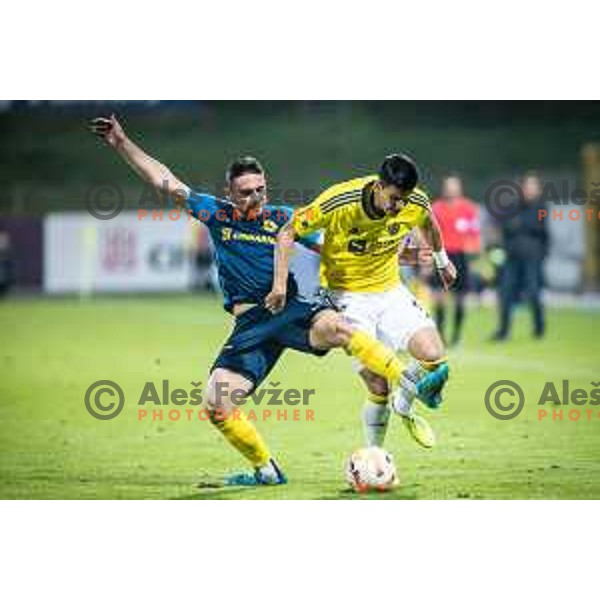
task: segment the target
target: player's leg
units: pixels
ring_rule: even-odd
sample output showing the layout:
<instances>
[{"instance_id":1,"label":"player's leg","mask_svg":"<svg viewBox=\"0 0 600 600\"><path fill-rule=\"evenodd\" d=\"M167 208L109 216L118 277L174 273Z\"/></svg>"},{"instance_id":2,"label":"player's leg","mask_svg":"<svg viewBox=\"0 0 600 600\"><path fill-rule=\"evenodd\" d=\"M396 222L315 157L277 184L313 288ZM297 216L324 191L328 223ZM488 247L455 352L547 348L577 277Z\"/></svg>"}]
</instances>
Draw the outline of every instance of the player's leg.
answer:
<instances>
[{"instance_id":1,"label":"player's leg","mask_svg":"<svg viewBox=\"0 0 600 600\"><path fill-rule=\"evenodd\" d=\"M453 346L460 342L466 313L466 294L469 288L469 266L467 258L464 253L457 253L449 257L457 269L457 278L452 288L454 303L454 316L453 331L450 344ZM438 330L443 340L444 339L443 332L440 328L438 322Z\"/></svg>"},{"instance_id":2,"label":"player's leg","mask_svg":"<svg viewBox=\"0 0 600 600\"><path fill-rule=\"evenodd\" d=\"M367 397L362 412L364 432L367 446L375 446L382 447L385 439L390 415L389 400L389 386L387 381L383 378L363 368L359 374L365 383L367 390Z\"/></svg>"},{"instance_id":3,"label":"player's leg","mask_svg":"<svg viewBox=\"0 0 600 600\"><path fill-rule=\"evenodd\" d=\"M413 374L415 381L417 395L429 408L437 408L442 400L441 392L447 381L449 374L448 362L445 347L436 328L432 326L426 326L419 329L411 336L408 346L409 353L416 359ZM421 372L425 372L424 377Z\"/></svg>"},{"instance_id":4,"label":"player's leg","mask_svg":"<svg viewBox=\"0 0 600 600\"><path fill-rule=\"evenodd\" d=\"M255 473L244 473L228 478L225 483L237 485L276 484L285 483L285 478L262 437L254 425L246 417L242 410L232 402L232 397L237 401L245 397L254 389L255 385L253 381L240 373L226 368L216 367L212 372L208 383L205 402L212 424L222 433L225 438L253 467Z\"/></svg>"},{"instance_id":5,"label":"player's leg","mask_svg":"<svg viewBox=\"0 0 600 600\"><path fill-rule=\"evenodd\" d=\"M533 320L533 335L537 338L543 338L545 331L545 326L544 311L541 296L543 283L542 262L535 259L529 259L524 262L524 280L525 294L531 307Z\"/></svg>"},{"instance_id":6,"label":"player's leg","mask_svg":"<svg viewBox=\"0 0 600 600\"><path fill-rule=\"evenodd\" d=\"M495 341L504 341L509 337L511 328L513 310L515 302L515 298L518 288L519 270L517 260L509 257L502 266L500 275L498 288L499 312L500 320L498 329L492 339Z\"/></svg>"},{"instance_id":7,"label":"player's leg","mask_svg":"<svg viewBox=\"0 0 600 600\"><path fill-rule=\"evenodd\" d=\"M384 442L390 415L389 400L389 385L387 380L366 368L359 360L353 359L353 370L359 373L367 389L367 393L362 414L365 437L367 446L375 446L382 447ZM338 299L339 305L343 312L344 319L357 329L374 338L376 337L377 309L376 303L370 302L364 294L353 294L349 293ZM336 327L325 321L315 319L312 344L324 343L324 339L319 339L319 336L332 335L331 331L322 331L321 327Z\"/></svg>"},{"instance_id":8,"label":"player's leg","mask_svg":"<svg viewBox=\"0 0 600 600\"><path fill-rule=\"evenodd\" d=\"M462 336L462 331L464 323L466 309L466 305L465 301L466 295L463 291L458 291L453 294L454 298L454 315L453 332L451 340L451 346L455 346L460 343Z\"/></svg>"},{"instance_id":9,"label":"player's leg","mask_svg":"<svg viewBox=\"0 0 600 600\"><path fill-rule=\"evenodd\" d=\"M357 295L350 307L346 302L342 303L345 318L325 304L321 305L294 300L287 304L284 312L279 314L280 323L277 329L277 340L281 345L301 351L322 355L332 348L343 347L354 359L356 371L369 370L369 382L372 386L365 411L370 421L384 423L389 415L387 408L388 392L388 381L394 384L415 386L403 374L404 364L394 351L375 338L376 323L374 314L378 312L376 304L371 296ZM383 439L373 432L372 439ZM356 309L357 305L361 305L361 310Z\"/></svg>"},{"instance_id":10,"label":"player's leg","mask_svg":"<svg viewBox=\"0 0 600 600\"><path fill-rule=\"evenodd\" d=\"M401 415L410 414L413 400L416 394L430 407L435 407L441 399L440 392L448 377L448 367L445 352L445 348L434 322L424 309L404 286L400 286L387 295L385 309L383 310L378 332L378 337L397 352L407 351L414 357L407 365L403 382L411 381L412 385L401 385L394 393L394 409Z\"/></svg>"},{"instance_id":11,"label":"player's leg","mask_svg":"<svg viewBox=\"0 0 600 600\"><path fill-rule=\"evenodd\" d=\"M390 389L387 381L379 376L364 369L359 372L369 392L363 410L363 424L367 446L374 446L383 447L388 427L391 412L389 399ZM424 418L416 413L413 406L409 405L408 410L402 416L405 427L416 442L426 448L432 448L435 444L435 435L432 428Z\"/></svg>"},{"instance_id":12,"label":"player's leg","mask_svg":"<svg viewBox=\"0 0 600 600\"><path fill-rule=\"evenodd\" d=\"M247 419L239 406L235 406L235 402L242 399L260 384L272 369L283 352L283 347L271 340L268 325L271 315L265 308L251 309L236 319L234 328L213 365L207 393L207 404L214 424L226 438L254 467L254 473L243 473L232 478L229 483L251 485L266 483L285 483L285 478L255 426Z\"/></svg>"},{"instance_id":13,"label":"player's leg","mask_svg":"<svg viewBox=\"0 0 600 600\"><path fill-rule=\"evenodd\" d=\"M414 382L407 377L405 370L406 362L400 359L394 349L386 345L377 338L378 319L387 300L387 294L360 294L346 293L337 299L343 311L343 321L336 312L324 311L314 321L311 330L311 343L316 346L328 347L342 345L354 358L354 367L361 375L367 387L368 393L363 412L363 420L367 444L381 446L384 441L390 414L389 405L390 384L414 389ZM414 439L424 447L431 447L435 441L433 432L425 420L410 409L404 416L404 422ZM382 368L383 360L387 361L388 367Z\"/></svg>"},{"instance_id":14,"label":"player's leg","mask_svg":"<svg viewBox=\"0 0 600 600\"><path fill-rule=\"evenodd\" d=\"M350 355L359 361L372 372L395 384L402 379L405 366L405 362L400 359L393 350L368 333L358 328L343 318L339 312L330 309L319 312L314 318L309 333L309 340L311 347L317 350L327 350L332 348L341 347Z\"/></svg>"},{"instance_id":15,"label":"player's leg","mask_svg":"<svg viewBox=\"0 0 600 600\"><path fill-rule=\"evenodd\" d=\"M259 466L267 462L270 456L267 446L252 424L241 418L241 410L231 402L232 393L242 398L248 395L255 385L251 380L241 374L225 368L217 367L212 371L207 386L205 402L211 421L233 447L237 449L253 466Z\"/></svg>"},{"instance_id":16,"label":"player's leg","mask_svg":"<svg viewBox=\"0 0 600 600\"><path fill-rule=\"evenodd\" d=\"M441 336L443 337L444 335L446 321L447 303L447 295L437 286L433 290L434 311L436 323Z\"/></svg>"},{"instance_id":17,"label":"player's leg","mask_svg":"<svg viewBox=\"0 0 600 600\"><path fill-rule=\"evenodd\" d=\"M367 446L374 446L383 447L390 417L389 398L390 387L387 380L366 368L359 360L353 359L353 370L359 373L366 387L367 392L362 414L364 434ZM369 302L365 295L348 293L338 300L344 319L357 329L362 331L376 339L378 306L373 302Z\"/></svg>"}]
</instances>

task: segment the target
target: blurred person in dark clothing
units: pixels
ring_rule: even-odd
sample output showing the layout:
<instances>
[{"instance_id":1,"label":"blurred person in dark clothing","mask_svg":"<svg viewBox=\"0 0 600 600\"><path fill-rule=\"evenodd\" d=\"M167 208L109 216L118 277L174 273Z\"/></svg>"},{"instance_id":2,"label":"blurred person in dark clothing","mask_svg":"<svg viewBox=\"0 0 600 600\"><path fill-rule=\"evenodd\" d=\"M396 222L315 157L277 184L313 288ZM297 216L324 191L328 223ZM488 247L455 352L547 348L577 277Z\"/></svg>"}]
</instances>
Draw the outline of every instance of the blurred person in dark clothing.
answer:
<instances>
[{"instance_id":1,"label":"blurred person in dark clothing","mask_svg":"<svg viewBox=\"0 0 600 600\"><path fill-rule=\"evenodd\" d=\"M536 174L530 173L524 177L521 184L522 194L522 205L517 215L496 222L501 244L505 254L505 261L502 267L499 279L499 327L492 339L496 341L503 341L509 338L514 305L520 300L525 300L530 304L533 318L533 336L541 339L545 332L545 322L544 309L541 297L543 282L543 262L547 254L549 241L545 220L539 218L539 210L543 208L542 189L541 181Z\"/></svg>"},{"instance_id":2,"label":"blurred person in dark clothing","mask_svg":"<svg viewBox=\"0 0 600 600\"><path fill-rule=\"evenodd\" d=\"M465 297L470 288L470 278L469 261L479 255L481 248L480 212L478 205L464 195L462 179L456 175L450 175L443 180L441 197L433 202L432 209L440 227L449 258L457 268L457 280L449 292L454 297L453 330L449 345L457 345L461 338L465 314ZM435 314L438 328L444 339L448 293L440 286L438 278L433 278L429 281L433 289Z\"/></svg>"},{"instance_id":3,"label":"blurred person in dark clothing","mask_svg":"<svg viewBox=\"0 0 600 600\"><path fill-rule=\"evenodd\" d=\"M217 269L214 254L214 247L208 229L204 226L196 226L193 231L192 247L191 248L194 270L193 283L192 287L196 290L201 291L207 290L215 293L220 292L220 287Z\"/></svg>"},{"instance_id":4,"label":"blurred person in dark clothing","mask_svg":"<svg viewBox=\"0 0 600 600\"><path fill-rule=\"evenodd\" d=\"M11 252L11 241L8 232L0 231L0 297L6 296L13 282L13 262Z\"/></svg>"}]
</instances>

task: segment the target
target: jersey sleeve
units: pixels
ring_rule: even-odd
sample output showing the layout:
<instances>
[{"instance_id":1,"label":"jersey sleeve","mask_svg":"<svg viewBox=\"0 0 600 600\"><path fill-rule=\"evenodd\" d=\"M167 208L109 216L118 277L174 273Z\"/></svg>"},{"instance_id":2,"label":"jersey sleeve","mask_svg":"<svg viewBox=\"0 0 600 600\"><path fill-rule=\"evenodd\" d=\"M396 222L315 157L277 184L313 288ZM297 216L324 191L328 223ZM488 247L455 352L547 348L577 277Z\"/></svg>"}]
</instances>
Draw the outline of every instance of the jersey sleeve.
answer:
<instances>
[{"instance_id":1,"label":"jersey sleeve","mask_svg":"<svg viewBox=\"0 0 600 600\"><path fill-rule=\"evenodd\" d=\"M337 198L341 198L340 190L340 186L334 185L323 192L312 202L306 206L296 210L292 218L292 226L297 236L302 237L313 234L327 227L331 219L332 213L336 207L338 202Z\"/></svg>"},{"instance_id":2,"label":"jersey sleeve","mask_svg":"<svg viewBox=\"0 0 600 600\"><path fill-rule=\"evenodd\" d=\"M193 191L190 191L186 204L186 208L192 216L209 226L213 223L217 212L221 207L219 207L217 199L211 195Z\"/></svg>"},{"instance_id":3,"label":"jersey sleeve","mask_svg":"<svg viewBox=\"0 0 600 600\"><path fill-rule=\"evenodd\" d=\"M297 242L309 249L314 251L319 252L321 247L322 235L319 230L308 233L301 233L295 232L298 236ZM285 222L293 222L295 212L290 206L282 206L280 210L283 210L285 215Z\"/></svg>"},{"instance_id":4,"label":"jersey sleeve","mask_svg":"<svg viewBox=\"0 0 600 600\"><path fill-rule=\"evenodd\" d=\"M320 252L322 244L322 233L318 231L313 232L298 238L297 242L309 249L316 252Z\"/></svg>"},{"instance_id":5,"label":"jersey sleeve","mask_svg":"<svg viewBox=\"0 0 600 600\"><path fill-rule=\"evenodd\" d=\"M423 227L427 222L431 213L433 212L430 198L428 194L423 190L419 188L415 188L410 194L407 201L409 202L417 207L417 211L414 226Z\"/></svg>"}]
</instances>

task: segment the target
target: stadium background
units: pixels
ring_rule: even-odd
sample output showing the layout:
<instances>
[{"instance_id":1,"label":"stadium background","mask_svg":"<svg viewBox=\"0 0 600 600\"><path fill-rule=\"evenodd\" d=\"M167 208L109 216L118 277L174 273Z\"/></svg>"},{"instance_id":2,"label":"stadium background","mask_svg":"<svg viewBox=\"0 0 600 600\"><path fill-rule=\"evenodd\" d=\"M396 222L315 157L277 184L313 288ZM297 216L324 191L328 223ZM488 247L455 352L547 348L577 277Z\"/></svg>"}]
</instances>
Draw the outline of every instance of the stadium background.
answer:
<instances>
[{"instance_id":1,"label":"stadium background","mask_svg":"<svg viewBox=\"0 0 600 600\"><path fill-rule=\"evenodd\" d=\"M194 281L191 249L204 239L184 222L122 226L127 212L111 221L94 221L85 210L86 193L108 182L123 191L127 210L137 210L144 187L127 168L85 130L89 117L115 111L134 139L186 181L218 192L223 184L224 165L238 154L255 154L267 165L273 201L292 205L309 201L317 191L343 178L372 172L386 153L399 150L411 153L422 167L427 188L435 195L442 175L455 170L464 177L467 194L480 203L493 181L516 178L528 169L537 169L545 181L588 186L592 171L584 167L585 150L600 140L600 103L548 102L53 102L49 103L7 102L0 104L0 251L10 257L15 284L0 304L1 374L0 496L7 497L237 497L236 493L197 491L193 484L203 473L211 476L240 465L234 454L205 423L137 422L132 402L115 421L96 422L85 411L82 398L88 385L99 379L119 380L128 398L137 396L145 381L167 378L184 386L204 375L230 325L215 294L187 291ZM466 343L451 354L455 370L446 405L434 421L442 442L430 456L412 446L398 426L389 433L389 443L407 483L394 497L600 497L600 421L538 421L534 400L516 421L500 422L491 418L482 404L486 387L499 378L522 382L527 398L538 396L544 381L568 379L586 390L599 379L598 222L550 221L553 243L546 271L551 307L548 338L538 344L528 338L528 314L518 313L513 341L498 349L484 342L495 325L493 294L468 317ZM292 484L284 490L259 490L250 497L347 497L340 473L344 456L361 442L359 414L363 395L358 381L349 378L346 359L336 354L322 362L290 353L277 370L289 387L301 387L308 377L317 386L316 423L267 422L259 425L289 468ZM113 249L103 260L127 267L105 286L96 267L102 239ZM132 246L152 247L131 273ZM69 262L76 266L68 283L61 276ZM107 227L118 233L98 236ZM122 230L139 232L135 240Z\"/></svg>"}]
</instances>

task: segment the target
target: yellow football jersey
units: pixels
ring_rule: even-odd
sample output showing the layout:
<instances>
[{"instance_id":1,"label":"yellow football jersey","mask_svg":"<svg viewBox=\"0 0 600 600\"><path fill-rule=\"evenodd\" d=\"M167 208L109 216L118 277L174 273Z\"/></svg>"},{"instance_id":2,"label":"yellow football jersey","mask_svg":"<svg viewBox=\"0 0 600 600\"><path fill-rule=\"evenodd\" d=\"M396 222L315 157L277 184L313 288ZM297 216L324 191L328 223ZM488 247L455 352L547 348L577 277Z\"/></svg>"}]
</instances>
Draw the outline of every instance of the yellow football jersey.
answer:
<instances>
[{"instance_id":1,"label":"yellow football jersey","mask_svg":"<svg viewBox=\"0 0 600 600\"><path fill-rule=\"evenodd\" d=\"M320 282L322 286L334 290L365 292L377 292L389 290L399 284L398 250L403 239L414 227L423 225L428 217L430 202L426 193L417 187L408 197L407 203L397 215L379 216L373 213L371 198L372 188L378 177L374 175L336 184L323 192L310 204L294 212L292 224L297 235L302 236L321 230L325 233L321 253Z\"/></svg>"}]
</instances>

